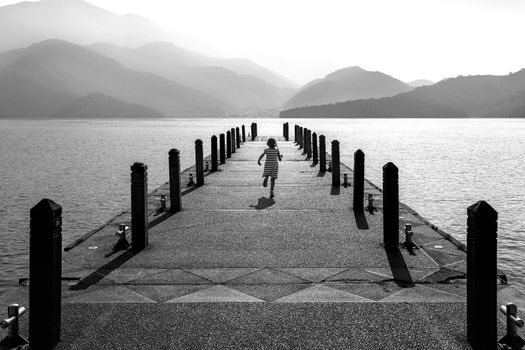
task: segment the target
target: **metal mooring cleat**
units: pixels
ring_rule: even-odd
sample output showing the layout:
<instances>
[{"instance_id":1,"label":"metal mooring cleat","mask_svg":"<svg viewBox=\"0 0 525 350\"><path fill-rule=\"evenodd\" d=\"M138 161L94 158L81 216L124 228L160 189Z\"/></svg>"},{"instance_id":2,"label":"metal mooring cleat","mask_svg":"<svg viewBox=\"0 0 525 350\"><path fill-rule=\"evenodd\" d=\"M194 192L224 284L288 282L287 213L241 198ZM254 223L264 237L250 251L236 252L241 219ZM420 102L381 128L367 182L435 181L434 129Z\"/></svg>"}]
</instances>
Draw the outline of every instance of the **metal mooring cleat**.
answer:
<instances>
[{"instance_id":1,"label":"metal mooring cleat","mask_svg":"<svg viewBox=\"0 0 525 350\"><path fill-rule=\"evenodd\" d=\"M401 244L401 246L407 249L419 249L419 248L412 240L413 234L414 234L411 229L411 224L405 224L405 229L404 229L406 237L406 238L405 242Z\"/></svg>"},{"instance_id":2,"label":"metal mooring cleat","mask_svg":"<svg viewBox=\"0 0 525 350\"><path fill-rule=\"evenodd\" d=\"M209 172L209 163L207 160L205 163L205 167L204 172Z\"/></svg>"},{"instance_id":3,"label":"metal mooring cleat","mask_svg":"<svg viewBox=\"0 0 525 350\"><path fill-rule=\"evenodd\" d=\"M157 210L157 213L165 212L167 210L166 203L166 196L165 194L161 194L159 200L159 206Z\"/></svg>"},{"instance_id":4,"label":"metal mooring cleat","mask_svg":"<svg viewBox=\"0 0 525 350\"><path fill-rule=\"evenodd\" d=\"M113 248L114 251L123 250L127 250L130 246L130 245L126 238L126 231L129 227L124 224L119 224L119 229L117 233L120 237L118 241Z\"/></svg>"},{"instance_id":5,"label":"metal mooring cleat","mask_svg":"<svg viewBox=\"0 0 525 350\"><path fill-rule=\"evenodd\" d=\"M12 349L16 349L23 345L28 344L28 342L26 339L19 335L19 318L26 312L26 308L18 305L20 304L10 304L7 309L8 311L8 318L4 319L0 321L0 328L7 328L7 335L0 343L0 349L4 350Z\"/></svg>"},{"instance_id":6,"label":"metal mooring cleat","mask_svg":"<svg viewBox=\"0 0 525 350\"><path fill-rule=\"evenodd\" d=\"M344 180L343 185L345 188L350 186L350 184L348 182L348 174L346 173L344 173L343 178Z\"/></svg>"},{"instance_id":7,"label":"metal mooring cleat","mask_svg":"<svg viewBox=\"0 0 525 350\"><path fill-rule=\"evenodd\" d=\"M187 184L187 186L188 188L194 186L195 184L193 174L190 173L189 176L189 180Z\"/></svg>"},{"instance_id":8,"label":"metal mooring cleat","mask_svg":"<svg viewBox=\"0 0 525 350\"><path fill-rule=\"evenodd\" d=\"M369 193L368 196L368 203L367 210L370 212L372 212L376 210L376 208L374 206L374 201L373 194Z\"/></svg>"},{"instance_id":9,"label":"metal mooring cleat","mask_svg":"<svg viewBox=\"0 0 525 350\"><path fill-rule=\"evenodd\" d=\"M506 316L507 326L507 334L502 338L498 341L498 345L499 349L508 350L518 350L524 348L525 342L517 333L517 327L524 328L524 321L517 316L517 306L512 303L508 303L500 307L500 311Z\"/></svg>"},{"instance_id":10,"label":"metal mooring cleat","mask_svg":"<svg viewBox=\"0 0 525 350\"><path fill-rule=\"evenodd\" d=\"M329 161L328 163L328 167L327 171L330 172L332 172L332 161Z\"/></svg>"}]
</instances>

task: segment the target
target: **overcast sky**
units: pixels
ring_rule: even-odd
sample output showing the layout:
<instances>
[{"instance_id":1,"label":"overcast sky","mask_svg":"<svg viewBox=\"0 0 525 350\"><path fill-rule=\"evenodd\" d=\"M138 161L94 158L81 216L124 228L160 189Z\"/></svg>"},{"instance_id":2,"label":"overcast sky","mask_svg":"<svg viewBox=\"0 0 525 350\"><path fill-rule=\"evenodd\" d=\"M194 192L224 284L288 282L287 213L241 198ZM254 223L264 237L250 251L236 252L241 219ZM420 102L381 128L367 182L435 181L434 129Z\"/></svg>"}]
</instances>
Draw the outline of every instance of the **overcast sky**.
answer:
<instances>
[{"instance_id":1,"label":"overcast sky","mask_svg":"<svg viewBox=\"0 0 525 350\"><path fill-rule=\"evenodd\" d=\"M120 14L132 13L144 16L170 27L209 46L220 56L249 58L302 84L341 68L356 65L368 70L378 70L405 81L423 78L435 81L459 75L480 74L505 74L525 67L525 1L520 0L346 0L145 0L88 0L88 2ZM19 2L10 0L0 0L0 5Z\"/></svg>"}]
</instances>

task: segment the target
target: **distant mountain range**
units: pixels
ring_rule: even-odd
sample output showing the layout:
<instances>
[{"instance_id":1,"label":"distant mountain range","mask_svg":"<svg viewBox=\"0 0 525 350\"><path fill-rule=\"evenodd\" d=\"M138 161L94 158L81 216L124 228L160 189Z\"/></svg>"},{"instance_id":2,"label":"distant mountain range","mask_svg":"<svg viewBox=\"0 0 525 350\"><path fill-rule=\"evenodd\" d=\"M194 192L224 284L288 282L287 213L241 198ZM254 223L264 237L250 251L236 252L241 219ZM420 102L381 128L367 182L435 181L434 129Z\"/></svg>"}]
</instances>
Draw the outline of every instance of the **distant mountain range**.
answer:
<instances>
[{"instance_id":1,"label":"distant mountain range","mask_svg":"<svg viewBox=\"0 0 525 350\"><path fill-rule=\"evenodd\" d=\"M125 48L110 44L95 44L86 48L103 55L112 58L134 70L148 72L173 80L191 88L227 102L233 107L233 112L239 112L260 109L279 109L285 101L295 92L294 85L285 78L271 72L247 60L218 59L198 54L175 46L169 43L159 42L155 43L149 43L135 49Z\"/></svg>"},{"instance_id":2,"label":"distant mountain range","mask_svg":"<svg viewBox=\"0 0 525 350\"><path fill-rule=\"evenodd\" d=\"M56 111L52 116L54 118L140 118L151 117L156 118L163 117L163 114L151 108L135 104L128 103L108 96L96 93L92 93L76 99Z\"/></svg>"},{"instance_id":3,"label":"distant mountain range","mask_svg":"<svg viewBox=\"0 0 525 350\"><path fill-rule=\"evenodd\" d=\"M371 72L355 66L341 69L309 83L298 90L298 85L281 75L246 59L223 59L209 56L204 45L161 27L149 20L135 15L118 15L80 0L41 0L0 7L0 118L137 117L221 117L231 115L254 115L275 116L282 107L281 117L354 117L358 118L419 117L525 117L525 70L505 76L462 76L434 83L427 80L418 80L406 83L380 72Z\"/></svg>"},{"instance_id":4,"label":"distant mountain range","mask_svg":"<svg viewBox=\"0 0 525 350\"><path fill-rule=\"evenodd\" d=\"M389 118L422 117L440 118L447 117L514 117L525 117L525 70L520 71L506 76L494 76L490 75L476 76L462 76L444 80L432 85L420 87L408 92L402 93L392 97L376 99L367 99L285 110L280 113L281 118L305 117L354 118Z\"/></svg>"},{"instance_id":5,"label":"distant mountain range","mask_svg":"<svg viewBox=\"0 0 525 350\"><path fill-rule=\"evenodd\" d=\"M118 106L124 111L136 115L140 112L146 116L161 115L180 117L218 117L230 114L251 114L267 110L277 110L296 91L297 85L286 78L247 59L219 59L176 46L173 42L189 42L185 38L164 30L149 20L133 15L119 16L81 0L44 0L0 7L0 32L7 33L0 41L0 50L13 49L0 53L0 115L17 118L24 117L49 117L63 114L67 111L75 115L83 115L87 105L94 105L95 100L101 102L94 113L98 115L115 115ZM104 104L100 98L105 95Z\"/></svg>"},{"instance_id":6,"label":"distant mountain range","mask_svg":"<svg viewBox=\"0 0 525 350\"><path fill-rule=\"evenodd\" d=\"M74 44L56 40L49 40L21 50L10 51L0 55L0 114L15 117L50 117L67 104L80 97L93 93L100 93L128 103L141 105L153 108L168 116L194 116L213 117L223 115L231 106L225 102L170 80L150 73L134 71L115 61Z\"/></svg>"},{"instance_id":7,"label":"distant mountain range","mask_svg":"<svg viewBox=\"0 0 525 350\"><path fill-rule=\"evenodd\" d=\"M287 109L296 107L317 105L369 98L377 98L391 96L411 90L413 88L406 83L380 72L374 72L368 71L356 66L340 69L328 75L324 78L315 80L307 84L302 88L289 100L284 104L283 108Z\"/></svg>"}]
</instances>

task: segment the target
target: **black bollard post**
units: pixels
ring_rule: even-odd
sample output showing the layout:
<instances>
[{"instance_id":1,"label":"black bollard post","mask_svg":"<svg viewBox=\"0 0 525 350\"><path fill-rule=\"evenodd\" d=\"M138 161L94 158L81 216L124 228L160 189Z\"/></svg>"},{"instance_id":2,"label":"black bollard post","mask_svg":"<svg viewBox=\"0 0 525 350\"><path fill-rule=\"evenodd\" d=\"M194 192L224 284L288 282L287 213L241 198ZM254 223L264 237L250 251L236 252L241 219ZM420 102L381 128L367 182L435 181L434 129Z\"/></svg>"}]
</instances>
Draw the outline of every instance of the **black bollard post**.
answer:
<instances>
[{"instance_id":1,"label":"black bollard post","mask_svg":"<svg viewBox=\"0 0 525 350\"><path fill-rule=\"evenodd\" d=\"M231 142L231 132L229 131L227 131L226 136L226 157L229 158L231 157L231 147L232 149Z\"/></svg>"},{"instance_id":2,"label":"black bollard post","mask_svg":"<svg viewBox=\"0 0 525 350\"><path fill-rule=\"evenodd\" d=\"M303 155L305 155L307 154L307 150L308 146L307 137L308 130L309 129L305 128L303 130Z\"/></svg>"},{"instance_id":3,"label":"black bollard post","mask_svg":"<svg viewBox=\"0 0 525 350\"><path fill-rule=\"evenodd\" d=\"M299 127L299 133L298 137L299 149L303 149L303 127Z\"/></svg>"},{"instance_id":4,"label":"black bollard post","mask_svg":"<svg viewBox=\"0 0 525 350\"><path fill-rule=\"evenodd\" d=\"M364 211L364 163L365 157L363 152L359 149L354 152L354 162L353 185L353 211Z\"/></svg>"},{"instance_id":5,"label":"black bollard post","mask_svg":"<svg viewBox=\"0 0 525 350\"><path fill-rule=\"evenodd\" d=\"M496 348L497 344L497 293L496 277L497 273L497 224L498 214L486 201L480 201L468 207L467 212L468 216L467 223L467 339L474 350Z\"/></svg>"},{"instance_id":6,"label":"black bollard post","mask_svg":"<svg viewBox=\"0 0 525 350\"><path fill-rule=\"evenodd\" d=\"M217 163L218 154L217 145L217 138L214 134L211 138L211 171L214 172L218 170Z\"/></svg>"},{"instance_id":7,"label":"black bollard post","mask_svg":"<svg viewBox=\"0 0 525 350\"><path fill-rule=\"evenodd\" d=\"M298 132L298 126L296 123L294 126L294 141L297 145L298 141L298 136L297 138Z\"/></svg>"},{"instance_id":8,"label":"black bollard post","mask_svg":"<svg viewBox=\"0 0 525 350\"><path fill-rule=\"evenodd\" d=\"M230 131L231 133L231 139L232 137L231 144L231 154L236 153L236 144L235 129L233 128L232 127Z\"/></svg>"},{"instance_id":9,"label":"black bollard post","mask_svg":"<svg viewBox=\"0 0 525 350\"><path fill-rule=\"evenodd\" d=\"M308 148L307 141L307 134L308 130L307 128L303 128L302 138L303 148L303 153L301 154L305 155L307 152L307 146Z\"/></svg>"},{"instance_id":10,"label":"black bollard post","mask_svg":"<svg viewBox=\"0 0 525 350\"><path fill-rule=\"evenodd\" d=\"M322 134L319 138L319 156L320 172L326 172L326 151L325 136L323 135Z\"/></svg>"},{"instance_id":11,"label":"black bollard post","mask_svg":"<svg viewBox=\"0 0 525 350\"><path fill-rule=\"evenodd\" d=\"M313 148L312 146L313 158L313 164L316 165L318 164L318 147L317 134L314 132L312 135L312 142Z\"/></svg>"},{"instance_id":12,"label":"black bollard post","mask_svg":"<svg viewBox=\"0 0 525 350\"><path fill-rule=\"evenodd\" d=\"M225 147L225 136L222 132L220 135L220 164L224 164L226 160Z\"/></svg>"},{"instance_id":13,"label":"black bollard post","mask_svg":"<svg viewBox=\"0 0 525 350\"><path fill-rule=\"evenodd\" d=\"M62 265L62 207L50 199L43 199L30 210L30 228L29 305L30 310L29 319L29 342L35 345L35 349L51 349L60 341L61 325L61 287Z\"/></svg>"},{"instance_id":14,"label":"black bollard post","mask_svg":"<svg viewBox=\"0 0 525 350\"><path fill-rule=\"evenodd\" d=\"M312 155L312 134L311 130L308 129L307 132L307 138L306 136L307 144L307 159L311 159Z\"/></svg>"},{"instance_id":15,"label":"black bollard post","mask_svg":"<svg viewBox=\"0 0 525 350\"><path fill-rule=\"evenodd\" d=\"M285 124L285 134L284 136L286 141L289 141L289 124L287 121Z\"/></svg>"},{"instance_id":16,"label":"black bollard post","mask_svg":"<svg viewBox=\"0 0 525 350\"><path fill-rule=\"evenodd\" d=\"M245 126L243 123L242 128L242 141L243 143L246 142L246 135L245 130Z\"/></svg>"},{"instance_id":17,"label":"black bollard post","mask_svg":"<svg viewBox=\"0 0 525 350\"><path fill-rule=\"evenodd\" d=\"M131 167L131 218L132 240L132 249L137 252L145 248L148 244L147 195L147 165L136 162Z\"/></svg>"},{"instance_id":18,"label":"black bollard post","mask_svg":"<svg viewBox=\"0 0 525 350\"><path fill-rule=\"evenodd\" d=\"M236 147L239 148L240 148L241 140L240 134L240 130L239 127L236 127Z\"/></svg>"},{"instance_id":19,"label":"black bollard post","mask_svg":"<svg viewBox=\"0 0 525 350\"><path fill-rule=\"evenodd\" d=\"M255 137L254 124L252 121L251 128L251 141L254 141Z\"/></svg>"},{"instance_id":20,"label":"black bollard post","mask_svg":"<svg viewBox=\"0 0 525 350\"><path fill-rule=\"evenodd\" d=\"M257 138L258 134L258 127L257 123L254 123L254 129L255 135Z\"/></svg>"},{"instance_id":21,"label":"black bollard post","mask_svg":"<svg viewBox=\"0 0 525 350\"><path fill-rule=\"evenodd\" d=\"M202 140L198 139L195 142L195 157L196 175L197 181L195 185L200 186L204 185L204 179L203 158L203 144Z\"/></svg>"},{"instance_id":22,"label":"black bollard post","mask_svg":"<svg viewBox=\"0 0 525 350\"><path fill-rule=\"evenodd\" d=\"M306 142L306 135L308 131L308 129L307 128L303 128L302 138L303 140L303 155L306 154L306 148L308 148L308 144Z\"/></svg>"},{"instance_id":23,"label":"black bollard post","mask_svg":"<svg viewBox=\"0 0 525 350\"><path fill-rule=\"evenodd\" d=\"M180 212L182 207L181 198L181 190L180 167L180 152L176 149L171 149L169 152L169 174L170 196L170 212L173 213Z\"/></svg>"},{"instance_id":24,"label":"black bollard post","mask_svg":"<svg viewBox=\"0 0 525 350\"><path fill-rule=\"evenodd\" d=\"M392 249L399 246L399 193L398 172L398 168L391 162L389 162L383 166L383 234L384 244L387 249Z\"/></svg>"},{"instance_id":25,"label":"black bollard post","mask_svg":"<svg viewBox=\"0 0 525 350\"><path fill-rule=\"evenodd\" d=\"M332 186L340 186L340 156L339 143L337 140L333 140L332 143Z\"/></svg>"}]
</instances>

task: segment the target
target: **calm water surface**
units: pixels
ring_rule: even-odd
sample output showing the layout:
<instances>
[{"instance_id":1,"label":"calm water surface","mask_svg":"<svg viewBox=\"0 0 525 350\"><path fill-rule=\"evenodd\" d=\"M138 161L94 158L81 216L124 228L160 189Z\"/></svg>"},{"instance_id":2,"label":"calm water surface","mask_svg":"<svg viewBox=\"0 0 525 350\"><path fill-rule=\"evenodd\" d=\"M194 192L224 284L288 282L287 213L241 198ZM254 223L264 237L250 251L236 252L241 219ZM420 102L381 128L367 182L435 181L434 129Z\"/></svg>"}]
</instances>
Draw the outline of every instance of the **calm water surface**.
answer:
<instances>
[{"instance_id":1,"label":"calm water surface","mask_svg":"<svg viewBox=\"0 0 525 350\"><path fill-rule=\"evenodd\" d=\"M63 206L63 229L64 245L108 219L120 210L129 206L129 167L135 160L148 164L149 188L153 189L167 181L167 153L170 148L178 148L181 152L182 168L190 166L193 161L194 139L204 139L204 150L208 154L210 136L242 124L248 126L254 121L258 122L260 135L281 135L283 121L278 119L249 120L235 119L149 119L142 120L0 120L0 160L1 164L0 223L0 292L14 285L19 278L27 276L28 264L29 209L43 198L51 198ZM525 120L465 119L443 120L405 119L382 120L356 119L299 119L290 121L292 131L296 123L323 134L330 140L337 138L341 143L342 162L353 164L353 152L360 147L366 154L366 177L380 186L383 165L391 160L400 168L400 196L403 201L439 227L462 241L466 241L466 208L480 199L486 200L499 212L498 255L500 268L508 273L510 281L525 291L525 238L525 168L522 163L525 156Z\"/></svg>"}]
</instances>

